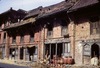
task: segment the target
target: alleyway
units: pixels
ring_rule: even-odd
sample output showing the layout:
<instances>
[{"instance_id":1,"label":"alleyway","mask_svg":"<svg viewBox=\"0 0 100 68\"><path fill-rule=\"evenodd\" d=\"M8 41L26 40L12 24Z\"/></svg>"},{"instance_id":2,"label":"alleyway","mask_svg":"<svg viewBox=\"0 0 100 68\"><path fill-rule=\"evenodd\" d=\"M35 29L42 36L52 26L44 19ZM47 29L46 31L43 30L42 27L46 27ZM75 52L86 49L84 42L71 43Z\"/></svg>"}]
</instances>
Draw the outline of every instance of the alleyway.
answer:
<instances>
[{"instance_id":1,"label":"alleyway","mask_svg":"<svg viewBox=\"0 0 100 68\"><path fill-rule=\"evenodd\" d=\"M31 67L22 66L12 65L10 64L0 63L0 68L29 68Z\"/></svg>"}]
</instances>

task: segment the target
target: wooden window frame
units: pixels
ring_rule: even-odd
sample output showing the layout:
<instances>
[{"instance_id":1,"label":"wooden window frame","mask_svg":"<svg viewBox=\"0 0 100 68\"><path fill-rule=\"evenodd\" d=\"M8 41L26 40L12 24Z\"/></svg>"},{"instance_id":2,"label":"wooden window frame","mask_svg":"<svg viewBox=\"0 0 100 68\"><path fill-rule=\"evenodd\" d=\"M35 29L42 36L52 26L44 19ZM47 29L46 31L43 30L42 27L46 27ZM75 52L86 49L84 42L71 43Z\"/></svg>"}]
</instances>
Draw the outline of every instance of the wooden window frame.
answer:
<instances>
[{"instance_id":1,"label":"wooden window frame","mask_svg":"<svg viewBox=\"0 0 100 68\"><path fill-rule=\"evenodd\" d=\"M97 16L90 18L89 22L90 20L90 33L91 35L96 34L100 34L100 28L99 30L100 24L100 16Z\"/></svg>"}]
</instances>

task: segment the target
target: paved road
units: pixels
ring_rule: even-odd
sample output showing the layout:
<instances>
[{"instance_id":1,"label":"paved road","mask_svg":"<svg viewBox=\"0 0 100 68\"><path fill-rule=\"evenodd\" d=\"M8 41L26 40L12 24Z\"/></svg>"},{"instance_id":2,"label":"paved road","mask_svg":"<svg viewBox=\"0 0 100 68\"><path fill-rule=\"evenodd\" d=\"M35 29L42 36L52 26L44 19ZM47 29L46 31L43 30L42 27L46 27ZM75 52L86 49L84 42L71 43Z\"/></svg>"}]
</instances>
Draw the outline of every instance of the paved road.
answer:
<instances>
[{"instance_id":1,"label":"paved road","mask_svg":"<svg viewBox=\"0 0 100 68\"><path fill-rule=\"evenodd\" d=\"M0 68L29 68L31 67L20 66L8 64L2 63L0 63Z\"/></svg>"}]
</instances>

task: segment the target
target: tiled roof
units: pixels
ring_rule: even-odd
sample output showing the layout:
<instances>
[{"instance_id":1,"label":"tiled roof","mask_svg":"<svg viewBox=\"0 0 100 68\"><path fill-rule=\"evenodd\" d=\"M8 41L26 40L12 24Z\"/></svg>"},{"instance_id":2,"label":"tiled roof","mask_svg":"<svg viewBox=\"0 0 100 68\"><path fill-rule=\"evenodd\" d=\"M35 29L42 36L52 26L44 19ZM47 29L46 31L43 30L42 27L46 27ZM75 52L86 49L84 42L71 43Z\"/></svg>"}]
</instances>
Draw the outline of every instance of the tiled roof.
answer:
<instances>
[{"instance_id":1,"label":"tiled roof","mask_svg":"<svg viewBox=\"0 0 100 68\"><path fill-rule=\"evenodd\" d=\"M58 13L62 11L64 11L68 10L68 7L69 9L72 5L72 3L70 2L63 1L57 4L46 7L43 8L41 12L41 14L39 14L38 18L46 17L50 15L52 15Z\"/></svg>"},{"instance_id":2,"label":"tiled roof","mask_svg":"<svg viewBox=\"0 0 100 68\"><path fill-rule=\"evenodd\" d=\"M9 14L11 12L17 12L17 11L11 8L10 9L0 14L0 16L7 14Z\"/></svg>"},{"instance_id":3,"label":"tiled roof","mask_svg":"<svg viewBox=\"0 0 100 68\"><path fill-rule=\"evenodd\" d=\"M34 22L35 22L35 18L30 18L28 19L23 21L17 22L5 27L3 30L10 29L10 28L14 28L24 25Z\"/></svg>"},{"instance_id":4,"label":"tiled roof","mask_svg":"<svg viewBox=\"0 0 100 68\"><path fill-rule=\"evenodd\" d=\"M42 8L42 6L41 6L37 8L29 11L27 15L26 14L25 18L28 18L39 14Z\"/></svg>"},{"instance_id":5,"label":"tiled roof","mask_svg":"<svg viewBox=\"0 0 100 68\"><path fill-rule=\"evenodd\" d=\"M69 11L71 11L85 7L98 3L99 3L99 0L79 0L72 8L71 7Z\"/></svg>"}]
</instances>

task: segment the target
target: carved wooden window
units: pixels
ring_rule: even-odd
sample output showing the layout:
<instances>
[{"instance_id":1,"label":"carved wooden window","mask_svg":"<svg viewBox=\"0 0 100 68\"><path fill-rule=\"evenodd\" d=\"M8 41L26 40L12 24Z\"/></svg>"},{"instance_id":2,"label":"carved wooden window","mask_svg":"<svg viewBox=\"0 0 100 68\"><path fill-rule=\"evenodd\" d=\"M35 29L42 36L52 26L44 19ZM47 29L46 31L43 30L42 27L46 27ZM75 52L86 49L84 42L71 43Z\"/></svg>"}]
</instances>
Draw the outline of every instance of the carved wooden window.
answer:
<instances>
[{"instance_id":1,"label":"carved wooden window","mask_svg":"<svg viewBox=\"0 0 100 68\"><path fill-rule=\"evenodd\" d=\"M90 20L90 33L93 34L99 34L100 32L100 17L96 16L97 17L91 17Z\"/></svg>"},{"instance_id":2,"label":"carved wooden window","mask_svg":"<svg viewBox=\"0 0 100 68\"><path fill-rule=\"evenodd\" d=\"M4 33L3 43L4 42L5 44L6 40L6 33Z\"/></svg>"},{"instance_id":3,"label":"carved wooden window","mask_svg":"<svg viewBox=\"0 0 100 68\"><path fill-rule=\"evenodd\" d=\"M47 25L47 31L48 29L47 33L47 37L49 37L49 38L53 36L53 25L54 24L50 23L48 24Z\"/></svg>"},{"instance_id":4,"label":"carved wooden window","mask_svg":"<svg viewBox=\"0 0 100 68\"><path fill-rule=\"evenodd\" d=\"M16 36L13 36L12 43L15 44L16 42Z\"/></svg>"},{"instance_id":5,"label":"carved wooden window","mask_svg":"<svg viewBox=\"0 0 100 68\"><path fill-rule=\"evenodd\" d=\"M61 25L62 27L61 32L61 36L64 36L68 34L68 29L66 20L61 20Z\"/></svg>"}]
</instances>

